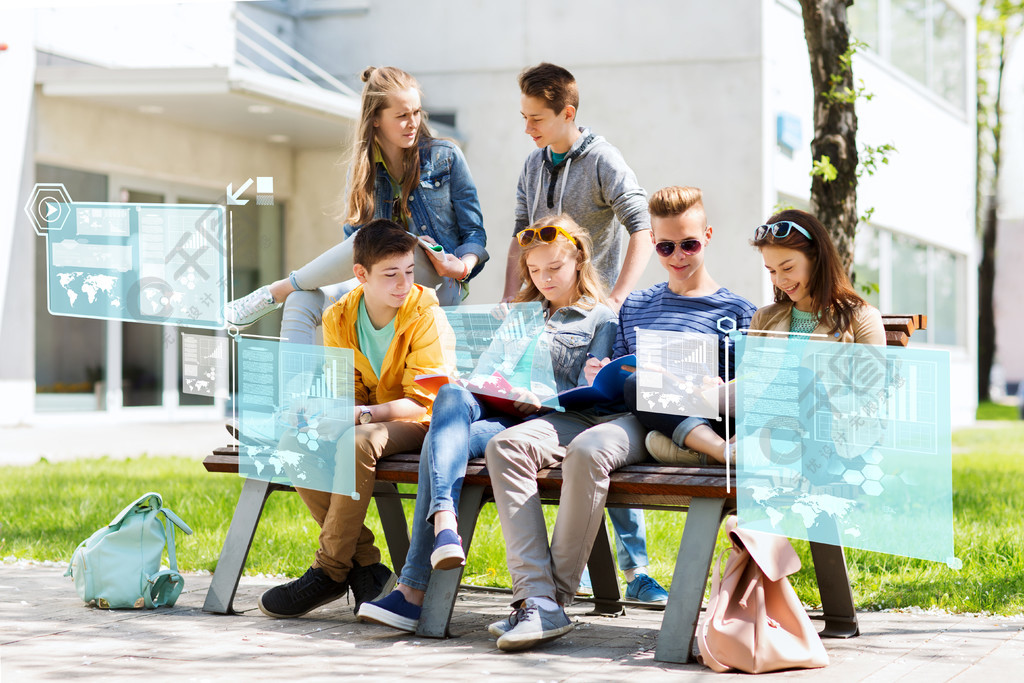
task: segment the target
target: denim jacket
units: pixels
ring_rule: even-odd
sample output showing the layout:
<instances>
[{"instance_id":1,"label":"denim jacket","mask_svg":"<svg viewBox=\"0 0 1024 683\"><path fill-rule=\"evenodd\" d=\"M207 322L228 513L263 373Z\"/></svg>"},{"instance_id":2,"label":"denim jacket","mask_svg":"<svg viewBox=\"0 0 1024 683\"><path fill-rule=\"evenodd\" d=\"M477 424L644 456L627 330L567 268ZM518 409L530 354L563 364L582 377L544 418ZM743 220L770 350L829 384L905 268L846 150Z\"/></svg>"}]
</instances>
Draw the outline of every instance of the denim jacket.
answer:
<instances>
[{"instance_id":1,"label":"denim jacket","mask_svg":"<svg viewBox=\"0 0 1024 683\"><path fill-rule=\"evenodd\" d=\"M448 252L460 257L473 253L480 259L466 280L478 274L489 257L486 248L486 235L482 222L482 214L476 188L462 152L453 142L435 139L421 142L419 146L420 170L420 182L409 198L410 220L410 232L431 237ZM392 189L384 164L377 164L375 188L374 218L392 219ZM346 237L352 235L359 227L346 224L344 230Z\"/></svg>"},{"instance_id":2,"label":"denim jacket","mask_svg":"<svg viewBox=\"0 0 1024 683\"><path fill-rule=\"evenodd\" d=\"M574 305L561 308L553 313L547 321L533 358L533 376L535 381L543 380L549 372L553 373L557 393L587 384L583 369L589 352L598 358L606 357L610 354L617 331L618 320L616 314L604 304L597 303L589 310ZM493 344L480 358L477 368L494 368L507 375L512 373L534 340L529 337L518 337L513 343Z\"/></svg>"}]
</instances>

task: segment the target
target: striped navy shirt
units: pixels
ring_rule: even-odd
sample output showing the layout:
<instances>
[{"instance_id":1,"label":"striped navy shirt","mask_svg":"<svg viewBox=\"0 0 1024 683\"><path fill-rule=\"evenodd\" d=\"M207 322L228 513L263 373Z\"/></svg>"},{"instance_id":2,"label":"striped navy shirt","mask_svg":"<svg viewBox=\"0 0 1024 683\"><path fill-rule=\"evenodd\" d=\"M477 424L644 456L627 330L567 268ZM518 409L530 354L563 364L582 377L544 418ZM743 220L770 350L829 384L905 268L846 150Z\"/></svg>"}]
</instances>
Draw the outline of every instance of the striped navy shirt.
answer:
<instances>
[{"instance_id":1,"label":"striped navy shirt","mask_svg":"<svg viewBox=\"0 0 1024 683\"><path fill-rule=\"evenodd\" d=\"M680 296L669 290L668 283L664 282L644 290L634 291L624 301L619 314L620 323L611 358L636 353L636 328L656 330L716 334L719 338L719 376L724 378L725 346L720 341L727 335L719 329L719 320L726 316L736 322L734 329L748 329L756 307L748 301L724 288L719 289L709 296L698 297ZM730 376L735 374L734 346L729 343ZM723 324L726 330L733 327L729 324Z\"/></svg>"}]
</instances>

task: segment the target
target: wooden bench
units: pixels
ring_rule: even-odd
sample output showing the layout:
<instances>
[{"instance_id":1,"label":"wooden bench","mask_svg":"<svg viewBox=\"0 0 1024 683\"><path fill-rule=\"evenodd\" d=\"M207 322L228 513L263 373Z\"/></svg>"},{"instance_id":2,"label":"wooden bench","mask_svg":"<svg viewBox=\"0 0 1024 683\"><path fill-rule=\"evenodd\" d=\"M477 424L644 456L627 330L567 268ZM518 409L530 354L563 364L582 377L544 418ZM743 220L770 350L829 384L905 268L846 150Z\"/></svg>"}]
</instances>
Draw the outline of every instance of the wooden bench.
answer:
<instances>
[{"instance_id":1,"label":"wooden bench","mask_svg":"<svg viewBox=\"0 0 1024 683\"><path fill-rule=\"evenodd\" d=\"M727 493L724 468L695 468L645 463L619 468L611 476L607 506L688 512L679 546L671 586L654 658L659 661L683 663L689 662L719 528L727 515L736 513L736 482ZM274 491L293 491L289 486L246 478L203 608L206 612L233 614L233 599L267 498ZM396 574L400 572L409 548L409 531L400 499L415 496L398 492L397 484L417 484L419 454L398 454L383 459L377 463L374 496ZM821 636L845 638L860 635L842 547L812 542L810 546L825 624ZM464 568L431 572L417 635L440 638L449 636L448 628ZM588 564L593 584L595 613L617 614L623 611L614 555L605 525L601 525ZM482 457L469 462L460 498L458 530L468 554L480 509L491 500L490 483ZM884 317L888 346L906 346L913 332L926 326L925 315ZM237 445L221 447L203 461L208 472L238 473ZM558 467L540 471L537 483L543 503L557 504L561 486L561 471Z\"/></svg>"}]
</instances>

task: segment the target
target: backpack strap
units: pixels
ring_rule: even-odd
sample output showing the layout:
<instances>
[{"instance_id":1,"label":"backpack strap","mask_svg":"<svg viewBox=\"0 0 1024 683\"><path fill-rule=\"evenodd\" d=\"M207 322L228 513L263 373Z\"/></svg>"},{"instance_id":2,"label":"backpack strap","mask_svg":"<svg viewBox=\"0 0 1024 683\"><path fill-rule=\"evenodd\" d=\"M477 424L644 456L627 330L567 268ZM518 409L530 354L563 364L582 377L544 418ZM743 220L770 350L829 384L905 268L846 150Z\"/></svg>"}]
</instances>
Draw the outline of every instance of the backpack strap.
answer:
<instances>
[{"instance_id":1,"label":"backpack strap","mask_svg":"<svg viewBox=\"0 0 1024 683\"><path fill-rule=\"evenodd\" d=\"M190 536L193 532L192 529L178 516L169 509L165 508L161 508L161 512L166 516L164 517Z\"/></svg>"},{"instance_id":2,"label":"backpack strap","mask_svg":"<svg viewBox=\"0 0 1024 683\"><path fill-rule=\"evenodd\" d=\"M160 571L149 577L147 583L143 597L147 608L152 608L163 606L173 607L184 586L184 581L176 569L169 569Z\"/></svg>"},{"instance_id":3,"label":"backpack strap","mask_svg":"<svg viewBox=\"0 0 1024 683\"><path fill-rule=\"evenodd\" d=\"M163 606L173 607L184 586L184 579L177 570L175 540L175 526L179 527L188 534L192 533L191 529L174 513L166 509L160 509L166 519L164 523L166 544L170 569L162 570L154 574L147 579L147 585L143 596L147 607L152 608Z\"/></svg>"}]
</instances>

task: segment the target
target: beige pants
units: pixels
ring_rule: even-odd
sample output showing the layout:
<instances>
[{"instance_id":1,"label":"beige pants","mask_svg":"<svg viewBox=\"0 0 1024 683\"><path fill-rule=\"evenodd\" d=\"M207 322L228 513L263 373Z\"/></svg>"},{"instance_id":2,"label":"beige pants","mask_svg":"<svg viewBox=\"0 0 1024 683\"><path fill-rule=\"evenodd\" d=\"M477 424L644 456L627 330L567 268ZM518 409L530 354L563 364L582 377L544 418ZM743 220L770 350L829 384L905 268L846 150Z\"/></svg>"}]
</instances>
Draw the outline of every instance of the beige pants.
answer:
<instances>
[{"instance_id":1,"label":"beige pants","mask_svg":"<svg viewBox=\"0 0 1024 683\"><path fill-rule=\"evenodd\" d=\"M333 581L344 582L355 563L366 566L379 562L381 556L374 544L374 534L365 526L364 521L374 488L376 461L390 454L419 451L429 425L422 423L394 421L355 426L355 488L358 498L325 491L301 488L295 488L321 528L319 543L313 566L321 568ZM294 436L289 436L281 441L281 448L300 452L301 448L294 440Z\"/></svg>"},{"instance_id":2,"label":"beige pants","mask_svg":"<svg viewBox=\"0 0 1024 683\"><path fill-rule=\"evenodd\" d=\"M610 473L620 467L642 461L647 454L643 441L647 431L632 414L597 416L588 412L556 413L511 427L492 438L486 449L486 460L506 544L508 565L513 579L514 603L529 597L549 597L564 605L572 603L600 525L604 522L604 508L608 493ZM557 517L549 546L536 481L537 471L561 463L563 480Z\"/></svg>"}]
</instances>

